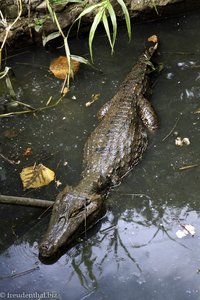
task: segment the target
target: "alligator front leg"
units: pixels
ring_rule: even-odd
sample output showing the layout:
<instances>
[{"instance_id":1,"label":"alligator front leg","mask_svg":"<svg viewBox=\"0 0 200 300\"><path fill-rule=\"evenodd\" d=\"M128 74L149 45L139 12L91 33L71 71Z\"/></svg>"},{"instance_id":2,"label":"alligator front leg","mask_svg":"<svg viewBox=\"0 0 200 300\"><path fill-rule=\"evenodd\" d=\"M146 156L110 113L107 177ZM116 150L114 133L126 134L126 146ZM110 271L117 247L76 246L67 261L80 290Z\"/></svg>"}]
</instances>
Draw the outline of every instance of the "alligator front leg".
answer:
<instances>
[{"instance_id":1,"label":"alligator front leg","mask_svg":"<svg viewBox=\"0 0 200 300\"><path fill-rule=\"evenodd\" d=\"M103 105L98 112L97 115L98 120L102 120L108 112L113 104L116 100L115 97L116 99L115 95L114 97Z\"/></svg>"},{"instance_id":2,"label":"alligator front leg","mask_svg":"<svg viewBox=\"0 0 200 300\"><path fill-rule=\"evenodd\" d=\"M146 98L142 97L138 104L139 108L139 110L140 116L142 120L144 125L146 126L148 130L153 131L157 129L158 127L158 121L156 113L154 109L150 103Z\"/></svg>"}]
</instances>

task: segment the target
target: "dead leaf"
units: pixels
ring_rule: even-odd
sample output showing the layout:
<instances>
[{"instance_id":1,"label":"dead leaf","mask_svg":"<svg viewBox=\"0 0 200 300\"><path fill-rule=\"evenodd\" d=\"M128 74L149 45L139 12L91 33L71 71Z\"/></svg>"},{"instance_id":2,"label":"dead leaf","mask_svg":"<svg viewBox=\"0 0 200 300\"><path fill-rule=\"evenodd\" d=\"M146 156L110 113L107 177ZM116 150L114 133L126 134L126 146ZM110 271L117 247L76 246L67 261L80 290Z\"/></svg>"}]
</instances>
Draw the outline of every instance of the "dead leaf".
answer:
<instances>
[{"instance_id":1,"label":"dead leaf","mask_svg":"<svg viewBox=\"0 0 200 300\"><path fill-rule=\"evenodd\" d=\"M187 225L180 225L184 228L182 230L178 230L176 233L176 235L178 238L182 238L188 235L188 234L194 236L195 232L195 227L189 224Z\"/></svg>"},{"instance_id":2,"label":"dead leaf","mask_svg":"<svg viewBox=\"0 0 200 300\"><path fill-rule=\"evenodd\" d=\"M93 104L93 103L99 99L100 95L100 93L96 93L98 94L92 94L90 101L87 102L86 101L85 106L88 107Z\"/></svg>"},{"instance_id":3,"label":"dead leaf","mask_svg":"<svg viewBox=\"0 0 200 300\"><path fill-rule=\"evenodd\" d=\"M31 156L33 153L32 149L33 148L29 147L25 149L24 148L23 156Z\"/></svg>"},{"instance_id":4,"label":"dead leaf","mask_svg":"<svg viewBox=\"0 0 200 300\"><path fill-rule=\"evenodd\" d=\"M49 68L50 70L54 75L56 77L60 79L65 79L66 75L69 74L69 70L68 61L66 56L59 56L59 57L54 59L51 63ZM71 68L72 68L71 72L70 77L74 77L72 76L78 71L80 64L81 63L75 60L71 59Z\"/></svg>"},{"instance_id":5,"label":"dead leaf","mask_svg":"<svg viewBox=\"0 0 200 300\"><path fill-rule=\"evenodd\" d=\"M53 181L55 177L55 173L53 171L41 164L37 165L36 165L29 167L24 168L20 174L21 179L23 184L24 189L34 188L38 188L42 186L47 185L52 181Z\"/></svg>"},{"instance_id":6,"label":"dead leaf","mask_svg":"<svg viewBox=\"0 0 200 300\"><path fill-rule=\"evenodd\" d=\"M199 114L200 112L200 108L198 108L195 112L194 110L195 115L196 113Z\"/></svg>"},{"instance_id":7,"label":"dead leaf","mask_svg":"<svg viewBox=\"0 0 200 300\"><path fill-rule=\"evenodd\" d=\"M186 138L177 137L175 140L175 145L177 146L181 146L181 147L185 145L188 145L186 146L190 145L190 141L189 138L185 137Z\"/></svg>"},{"instance_id":8,"label":"dead leaf","mask_svg":"<svg viewBox=\"0 0 200 300\"><path fill-rule=\"evenodd\" d=\"M17 137L18 134L15 130L11 129L9 130L7 130L2 133L4 137L9 138L7 139L11 139Z\"/></svg>"},{"instance_id":9,"label":"dead leaf","mask_svg":"<svg viewBox=\"0 0 200 300\"><path fill-rule=\"evenodd\" d=\"M156 35L153 35L149 37L148 40L150 42L157 43L158 41L158 39Z\"/></svg>"},{"instance_id":10,"label":"dead leaf","mask_svg":"<svg viewBox=\"0 0 200 300\"><path fill-rule=\"evenodd\" d=\"M65 95L70 91L68 87L64 87L63 91L63 95L64 93Z\"/></svg>"}]
</instances>

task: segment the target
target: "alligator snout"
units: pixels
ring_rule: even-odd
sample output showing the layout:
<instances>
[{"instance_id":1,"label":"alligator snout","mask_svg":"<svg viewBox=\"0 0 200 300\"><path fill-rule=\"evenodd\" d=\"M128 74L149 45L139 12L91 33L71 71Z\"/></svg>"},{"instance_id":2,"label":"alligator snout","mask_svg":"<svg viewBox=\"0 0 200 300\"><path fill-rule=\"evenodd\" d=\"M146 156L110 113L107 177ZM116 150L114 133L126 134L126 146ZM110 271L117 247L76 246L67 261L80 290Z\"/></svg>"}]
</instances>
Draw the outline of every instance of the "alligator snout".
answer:
<instances>
[{"instance_id":1,"label":"alligator snout","mask_svg":"<svg viewBox=\"0 0 200 300\"><path fill-rule=\"evenodd\" d=\"M49 257L50 256L55 252L54 249L54 245L48 242L49 241L46 241L42 242L39 246L39 251L41 255L41 256L45 257Z\"/></svg>"}]
</instances>

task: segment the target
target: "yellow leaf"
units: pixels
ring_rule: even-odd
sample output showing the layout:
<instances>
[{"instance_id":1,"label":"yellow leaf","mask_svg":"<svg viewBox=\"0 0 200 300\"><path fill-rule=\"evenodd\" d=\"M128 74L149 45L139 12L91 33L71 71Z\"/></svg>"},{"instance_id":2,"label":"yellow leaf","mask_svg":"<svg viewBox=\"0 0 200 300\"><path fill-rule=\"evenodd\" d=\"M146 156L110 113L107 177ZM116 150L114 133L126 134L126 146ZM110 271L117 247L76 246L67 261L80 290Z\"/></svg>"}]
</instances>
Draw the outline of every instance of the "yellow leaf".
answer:
<instances>
[{"instance_id":1,"label":"yellow leaf","mask_svg":"<svg viewBox=\"0 0 200 300\"><path fill-rule=\"evenodd\" d=\"M59 56L59 57L54 59L51 63L49 68L50 70L54 75L56 77L60 79L65 79L66 75L69 74L69 70L68 61L66 56ZM78 71L80 64L81 63L75 60L71 59L71 72L70 77L73 77L73 73L74 74Z\"/></svg>"},{"instance_id":2,"label":"yellow leaf","mask_svg":"<svg viewBox=\"0 0 200 300\"><path fill-rule=\"evenodd\" d=\"M21 179L23 184L24 189L34 188L38 188L42 186L47 185L52 181L53 181L55 177L55 173L53 171L41 164L37 165L36 165L29 167L24 168L20 174Z\"/></svg>"}]
</instances>

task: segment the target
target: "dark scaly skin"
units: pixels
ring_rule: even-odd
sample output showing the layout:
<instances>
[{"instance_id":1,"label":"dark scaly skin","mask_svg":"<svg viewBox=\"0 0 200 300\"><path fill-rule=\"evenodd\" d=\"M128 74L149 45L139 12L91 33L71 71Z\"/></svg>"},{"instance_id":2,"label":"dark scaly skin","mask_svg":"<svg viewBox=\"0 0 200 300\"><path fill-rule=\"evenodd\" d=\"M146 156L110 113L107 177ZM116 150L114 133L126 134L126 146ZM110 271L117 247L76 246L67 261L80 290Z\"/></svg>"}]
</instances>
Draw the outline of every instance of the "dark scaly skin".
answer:
<instances>
[{"instance_id":1,"label":"dark scaly skin","mask_svg":"<svg viewBox=\"0 0 200 300\"><path fill-rule=\"evenodd\" d=\"M141 55L129 74L121 85L116 95L106 104L102 108L99 113L100 122L96 129L92 132L85 145L84 152L84 170L82 174L80 183L75 188L66 187L64 191L59 194L54 205L48 230L39 247L40 255L44 257L54 256L60 247L69 243L74 237L79 228L88 225L89 219L94 225L98 213L102 207L102 200L112 186L118 185L123 177L137 164L141 157L147 146L147 140L146 127L153 132L157 127L157 117L152 107L149 102L144 96L147 92L148 84L147 74L150 67L150 61L151 57L157 48L158 44L156 43Z\"/></svg>"}]
</instances>

